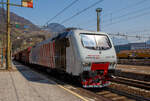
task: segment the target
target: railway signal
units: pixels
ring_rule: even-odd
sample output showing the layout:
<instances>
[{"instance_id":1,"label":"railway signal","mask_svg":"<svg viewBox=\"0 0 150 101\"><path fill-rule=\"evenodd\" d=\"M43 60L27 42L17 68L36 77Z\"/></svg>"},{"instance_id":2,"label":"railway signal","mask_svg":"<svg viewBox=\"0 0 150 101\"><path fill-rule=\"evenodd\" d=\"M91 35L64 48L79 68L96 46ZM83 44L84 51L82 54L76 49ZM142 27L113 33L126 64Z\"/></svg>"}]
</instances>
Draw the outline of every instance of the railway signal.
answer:
<instances>
[{"instance_id":1,"label":"railway signal","mask_svg":"<svg viewBox=\"0 0 150 101\"><path fill-rule=\"evenodd\" d=\"M33 0L22 0L22 7L26 7L33 8Z\"/></svg>"}]
</instances>

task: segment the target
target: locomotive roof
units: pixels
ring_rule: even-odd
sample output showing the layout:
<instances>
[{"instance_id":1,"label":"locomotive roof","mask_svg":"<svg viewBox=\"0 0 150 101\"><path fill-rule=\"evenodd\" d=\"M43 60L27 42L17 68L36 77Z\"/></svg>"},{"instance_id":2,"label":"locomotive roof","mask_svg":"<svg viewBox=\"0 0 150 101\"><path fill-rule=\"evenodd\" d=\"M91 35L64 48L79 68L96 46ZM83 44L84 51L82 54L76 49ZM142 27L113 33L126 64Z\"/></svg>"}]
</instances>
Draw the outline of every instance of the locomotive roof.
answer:
<instances>
[{"instance_id":1,"label":"locomotive roof","mask_svg":"<svg viewBox=\"0 0 150 101\"><path fill-rule=\"evenodd\" d=\"M40 45L48 43L52 41L61 39L67 37L67 35L71 34L69 32L71 31L66 31L68 32L63 32L57 35L56 37L50 38L46 40L41 42L34 47L39 46L40 46ZM85 30L76 29L74 30L70 30L78 33L88 33L101 34L108 35L106 33L102 32L89 31Z\"/></svg>"},{"instance_id":2,"label":"locomotive roof","mask_svg":"<svg viewBox=\"0 0 150 101\"><path fill-rule=\"evenodd\" d=\"M51 39L53 40L51 41L61 39L66 37L67 36L69 32L65 32L63 33L62 33L57 36Z\"/></svg>"},{"instance_id":3,"label":"locomotive roof","mask_svg":"<svg viewBox=\"0 0 150 101\"><path fill-rule=\"evenodd\" d=\"M59 34L55 37L51 38L50 38L41 42L34 47L39 46L40 46L40 45L48 43L52 41L64 38L68 35L69 32L64 32Z\"/></svg>"},{"instance_id":4,"label":"locomotive roof","mask_svg":"<svg viewBox=\"0 0 150 101\"><path fill-rule=\"evenodd\" d=\"M94 34L98 34L109 35L107 33L103 32L91 31L87 30L83 30L77 29L78 30L74 30L74 32L81 33L87 33L91 34L89 33Z\"/></svg>"}]
</instances>

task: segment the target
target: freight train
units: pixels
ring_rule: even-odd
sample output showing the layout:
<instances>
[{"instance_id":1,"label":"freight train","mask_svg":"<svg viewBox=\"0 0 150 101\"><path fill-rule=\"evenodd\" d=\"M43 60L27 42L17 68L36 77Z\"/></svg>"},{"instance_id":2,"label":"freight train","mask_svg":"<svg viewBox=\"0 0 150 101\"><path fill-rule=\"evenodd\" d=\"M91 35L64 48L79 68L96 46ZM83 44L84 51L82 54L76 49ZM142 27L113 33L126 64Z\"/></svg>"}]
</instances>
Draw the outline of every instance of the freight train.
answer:
<instances>
[{"instance_id":1,"label":"freight train","mask_svg":"<svg viewBox=\"0 0 150 101\"><path fill-rule=\"evenodd\" d=\"M120 51L118 54L117 52L117 57L120 59L150 59L150 49L137 49L135 50L126 50Z\"/></svg>"},{"instance_id":2,"label":"freight train","mask_svg":"<svg viewBox=\"0 0 150 101\"><path fill-rule=\"evenodd\" d=\"M66 32L62 33L57 36L44 41L34 46L22 51L15 54L14 56L16 60L19 60L25 63L34 64L39 65L50 70L52 73L54 69L55 70L59 71L64 72L69 75L78 78L80 81L80 85L81 83L84 88L93 87L93 88L97 87L99 88L107 86L110 84L110 80L115 70L115 68L117 61L116 53L112 42L110 38L106 33L101 32L97 32L75 29L77 30L73 30Z\"/></svg>"}]
</instances>

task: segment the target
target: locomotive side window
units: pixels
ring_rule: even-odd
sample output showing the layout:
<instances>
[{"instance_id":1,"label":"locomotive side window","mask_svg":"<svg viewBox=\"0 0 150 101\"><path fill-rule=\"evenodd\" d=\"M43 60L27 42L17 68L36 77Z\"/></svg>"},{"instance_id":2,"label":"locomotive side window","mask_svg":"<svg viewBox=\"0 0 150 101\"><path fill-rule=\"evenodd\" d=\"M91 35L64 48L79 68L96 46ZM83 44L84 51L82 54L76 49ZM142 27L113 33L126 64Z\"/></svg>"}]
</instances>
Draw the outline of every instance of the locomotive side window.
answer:
<instances>
[{"instance_id":1,"label":"locomotive side window","mask_svg":"<svg viewBox=\"0 0 150 101\"><path fill-rule=\"evenodd\" d=\"M111 44L109 38L105 35L101 35L87 34L80 34L83 47L90 49L101 50L106 50L111 48Z\"/></svg>"}]
</instances>

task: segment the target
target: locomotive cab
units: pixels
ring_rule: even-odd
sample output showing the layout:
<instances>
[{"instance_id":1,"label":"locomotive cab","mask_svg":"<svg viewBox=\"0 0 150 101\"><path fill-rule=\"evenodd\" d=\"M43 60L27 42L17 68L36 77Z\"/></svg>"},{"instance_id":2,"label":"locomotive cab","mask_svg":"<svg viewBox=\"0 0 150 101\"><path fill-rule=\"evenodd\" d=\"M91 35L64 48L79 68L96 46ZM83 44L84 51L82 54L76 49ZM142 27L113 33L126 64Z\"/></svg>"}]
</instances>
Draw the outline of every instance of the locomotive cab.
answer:
<instances>
[{"instance_id":1,"label":"locomotive cab","mask_svg":"<svg viewBox=\"0 0 150 101\"><path fill-rule=\"evenodd\" d=\"M70 32L69 32L68 36L69 44L70 42L69 47L66 48L66 57L67 61L66 66L66 71L71 74L75 76L79 76L81 78L81 82L84 87L101 87L109 85L109 80L113 74L114 73L117 60L116 59L116 54L111 40L107 34L102 32L94 32L79 30L75 30Z\"/></svg>"}]
</instances>

